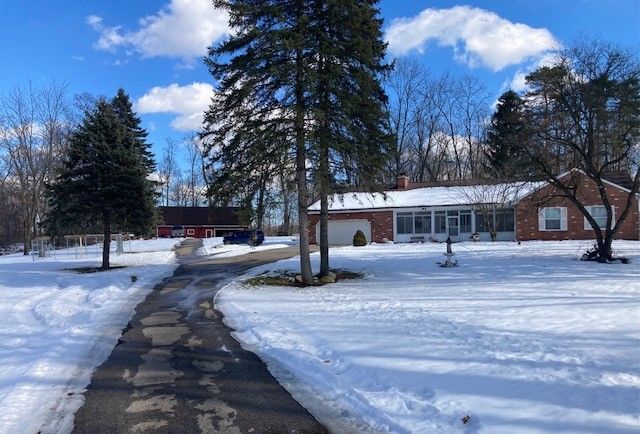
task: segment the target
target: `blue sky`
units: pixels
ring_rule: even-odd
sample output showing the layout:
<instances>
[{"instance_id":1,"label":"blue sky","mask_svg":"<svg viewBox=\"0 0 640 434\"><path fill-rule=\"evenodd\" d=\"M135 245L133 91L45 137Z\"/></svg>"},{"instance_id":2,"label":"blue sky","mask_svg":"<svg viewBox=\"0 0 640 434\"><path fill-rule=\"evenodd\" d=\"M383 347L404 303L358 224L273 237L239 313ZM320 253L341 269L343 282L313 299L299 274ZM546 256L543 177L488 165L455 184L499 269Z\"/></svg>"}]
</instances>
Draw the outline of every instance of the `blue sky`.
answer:
<instances>
[{"instance_id":1,"label":"blue sky","mask_svg":"<svg viewBox=\"0 0 640 434\"><path fill-rule=\"evenodd\" d=\"M189 128L196 126L211 92L211 78L199 59L207 45L225 36L226 30L224 15L212 8L207 0L57 0L0 0L0 51L4 60L0 73L0 93L28 83L45 84L52 80L67 83L71 93L87 92L97 95L113 95L119 86L125 88L136 103L155 150L160 150L167 137L182 138ZM449 70L455 74L472 74L478 77L496 97L511 82L517 87L519 77L540 63L553 44L569 43L581 35L605 39L633 49L640 47L640 0L489 0L468 2L414 0L410 1L384 0L380 3L391 55L414 57L437 73Z\"/></svg>"}]
</instances>

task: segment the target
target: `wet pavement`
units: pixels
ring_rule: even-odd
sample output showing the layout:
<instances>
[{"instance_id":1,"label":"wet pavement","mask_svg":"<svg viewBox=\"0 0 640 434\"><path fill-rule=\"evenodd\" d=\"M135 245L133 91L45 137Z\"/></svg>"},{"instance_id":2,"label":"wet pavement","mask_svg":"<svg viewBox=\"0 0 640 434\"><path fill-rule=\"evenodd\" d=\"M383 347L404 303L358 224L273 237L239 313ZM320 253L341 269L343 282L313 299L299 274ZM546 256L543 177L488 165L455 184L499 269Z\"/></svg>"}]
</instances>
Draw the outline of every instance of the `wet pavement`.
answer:
<instances>
[{"instance_id":1,"label":"wet pavement","mask_svg":"<svg viewBox=\"0 0 640 434\"><path fill-rule=\"evenodd\" d=\"M252 267L297 255L297 247L257 252L242 256L217 259L213 256L198 256L194 253L202 245L200 240L188 239L175 249L181 264L172 277L166 279L136 308L136 312L110 356L95 372L85 395L85 402L75 415L74 433L216 433L325 433L325 428L276 381L259 358L241 347L230 335L231 330L222 321L222 316L212 304L217 285L227 279L242 274Z\"/></svg>"}]
</instances>

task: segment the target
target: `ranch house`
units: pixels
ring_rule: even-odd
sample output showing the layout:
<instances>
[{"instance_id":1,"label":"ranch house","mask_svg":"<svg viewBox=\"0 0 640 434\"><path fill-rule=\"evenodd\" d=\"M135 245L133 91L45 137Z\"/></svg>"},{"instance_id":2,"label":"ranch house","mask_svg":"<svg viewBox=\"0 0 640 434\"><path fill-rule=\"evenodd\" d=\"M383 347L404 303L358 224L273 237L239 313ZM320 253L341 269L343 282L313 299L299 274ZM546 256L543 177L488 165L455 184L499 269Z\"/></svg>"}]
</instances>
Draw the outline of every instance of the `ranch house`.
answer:
<instances>
[{"instance_id":1,"label":"ranch house","mask_svg":"<svg viewBox=\"0 0 640 434\"><path fill-rule=\"evenodd\" d=\"M593 230L576 206L562 196L547 182L478 183L460 182L412 183L407 176L399 176L395 186L381 193L351 192L333 195L329 202L329 243L333 245L350 245L356 230L362 230L368 242L386 242L445 241L449 236L453 241L490 240L493 231L497 241L594 239ZM594 183L574 170L561 176L582 176L578 193L581 202L602 227L606 221L606 212ZM628 174L613 172L606 182L606 189L613 206L614 220L617 210L623 209L627 199L631 180ZM638 195L636 195L627 218L617 234L618 238L636 240L640 239ZM310 206L310 240L316 244L319 236L319 219L320 203L316 202Z\"/></svg>"}]
</instances>

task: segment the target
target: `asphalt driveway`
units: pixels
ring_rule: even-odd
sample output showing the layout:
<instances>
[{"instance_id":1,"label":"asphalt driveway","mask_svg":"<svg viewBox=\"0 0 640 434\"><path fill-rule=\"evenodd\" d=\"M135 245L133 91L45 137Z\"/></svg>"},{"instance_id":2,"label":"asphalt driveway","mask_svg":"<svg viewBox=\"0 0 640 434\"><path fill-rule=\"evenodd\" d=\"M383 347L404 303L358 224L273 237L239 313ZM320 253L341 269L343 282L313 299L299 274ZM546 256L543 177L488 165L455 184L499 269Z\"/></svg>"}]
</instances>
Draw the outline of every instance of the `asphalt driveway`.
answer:
<instances>
[{"instance_id":1,"label":"asphalt driveway","mask_svg":"<svg viewBox=\"0 0 640 434\"><path fill-rule=\"evenodd\" d=\"M85 402L75 415L74 433L120 433L143 432L166 433L323 433L327 430L274 379L263 362L253 353L243 350L230 334L231 330L222 322L222 316L211 304L217 285L225 279L242 274L252 267L297 255L297 248L269 250L231 258L199 257L194 253L201 244L200 240L188 239L176 249L181 264L172 277L164 280L136 309L135 315L108 359L95 371L85 396Z\"/></svg>"}]
</instances>

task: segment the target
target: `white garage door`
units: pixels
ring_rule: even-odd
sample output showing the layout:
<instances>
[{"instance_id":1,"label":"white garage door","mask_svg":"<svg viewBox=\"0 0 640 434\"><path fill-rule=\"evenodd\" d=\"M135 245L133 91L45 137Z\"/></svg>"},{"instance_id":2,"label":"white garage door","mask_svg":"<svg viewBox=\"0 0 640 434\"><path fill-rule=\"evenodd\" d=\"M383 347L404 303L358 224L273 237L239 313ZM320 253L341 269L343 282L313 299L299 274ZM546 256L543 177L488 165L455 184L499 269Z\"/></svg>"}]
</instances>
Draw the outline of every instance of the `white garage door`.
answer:
<instances>
[{"instance_id":1,"label":"white garage door","mask_svg":"<svg viewBox=\"0 0 640 434\"><path fill-rule=\"evenodd\" d=\"M351 245L353 241L353 237L357 230L361 230L365 235L368 244L371 242L371 223L367 220L339 220L331 221L330 219L328 229L329 245ZM316 241L319 242L319 222L316 225Z\"/></svg>"}]
</instances>

